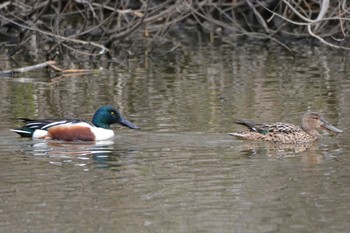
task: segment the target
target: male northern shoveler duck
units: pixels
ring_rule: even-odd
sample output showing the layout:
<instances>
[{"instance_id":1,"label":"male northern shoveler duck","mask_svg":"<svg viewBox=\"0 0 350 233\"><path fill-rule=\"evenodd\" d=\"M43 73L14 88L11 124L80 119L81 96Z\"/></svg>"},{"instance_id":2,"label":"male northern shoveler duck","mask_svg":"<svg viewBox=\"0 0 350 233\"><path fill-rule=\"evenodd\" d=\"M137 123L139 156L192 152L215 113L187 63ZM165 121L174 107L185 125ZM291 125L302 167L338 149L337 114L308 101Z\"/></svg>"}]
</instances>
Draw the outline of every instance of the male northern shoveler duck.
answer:
<instances>
[{"instance_id":1,"label":"male northern shoveler duck","mask_svg":"<svg viewBox=\"0 0 350 233\"><path fill-rule=\"evenodd\" d=\"M270 142L290 144L303 143L307 143L315 141L322 137L317 130L320 129L325 129L331 131L335 133L342 133L343 131L333 126L326 121L320 114L313 112L308 111L303 115L300 127L292 124L284 123L261 124L257 124L252 121L248 120L239 120L234 123L236 123L248 127L250 131L246 131L235 133L230 133L229 135L244 139L253 140L266 141Z\"/></svg>"},{"instance_id":2,"label":"male northern shoveler duck","mask_svg":"<svg viewBox=\"0 0 350 233\"><path fill-rule=\"evenodd\" d=\"M67 140L65 141L90 141L107 140L114 137L114 133L110 126L112 124L116 123L134 129L140 129L139 127L133 124L121 116L121 114L113 106L102 106L95 113L92 120L92 124L80 119L54 119L36 120L24 118L20 118L26 125L16 129L12 129L10 130L17 133L23 137L30 137L40 139Z\"/></svg>"}]
</instances>

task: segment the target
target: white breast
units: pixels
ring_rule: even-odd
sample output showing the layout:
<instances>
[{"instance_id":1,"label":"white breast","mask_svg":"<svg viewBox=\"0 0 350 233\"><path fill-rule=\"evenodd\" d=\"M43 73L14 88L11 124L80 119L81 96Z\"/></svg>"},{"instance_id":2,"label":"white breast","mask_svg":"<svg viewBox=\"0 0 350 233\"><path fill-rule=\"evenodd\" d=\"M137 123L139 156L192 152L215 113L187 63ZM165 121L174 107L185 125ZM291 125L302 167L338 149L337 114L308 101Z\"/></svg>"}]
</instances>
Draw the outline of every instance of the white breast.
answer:
<instances>
[{"instance_id":1,"label":"white breast","mask_svg":"<svg viewBox=\"0 0 350 233\"><path fill-rule=\"evenodd\" d=\"M96 138L94 139L97 141L102 140L106 140L110 139L114 137L114 131L110 129L99 128L97 127L92 127L91 129L93 133L94 133Z\"/></svg>"}]
</instances>

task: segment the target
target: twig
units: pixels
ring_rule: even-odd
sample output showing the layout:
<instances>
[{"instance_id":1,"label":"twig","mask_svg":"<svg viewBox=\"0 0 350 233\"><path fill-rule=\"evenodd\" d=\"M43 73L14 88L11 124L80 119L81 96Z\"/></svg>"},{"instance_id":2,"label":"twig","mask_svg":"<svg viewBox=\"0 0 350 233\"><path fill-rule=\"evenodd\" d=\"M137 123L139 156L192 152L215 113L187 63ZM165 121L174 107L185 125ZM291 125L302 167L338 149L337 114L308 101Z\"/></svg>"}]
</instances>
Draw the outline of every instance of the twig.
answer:
<instances>
[{"instance_id":1,"label":"twig","mask_svg":"<svg viewBox=\"0 0 350 233\"><path fill-rule=\"evenodd\" d=\"M6 77L10 76L11 77L15 75L15 74L27 72L43 68L48 66L56 64L55 63L55 61L46 61L46 62L38 64L31 66L30 66L19 68L14 69L10 70L0 71L0 76L4 76L2 77L8 76Z\"/></svg>"},{"instance_id":2,"label":"twig","mask_svg":"<svg viewBox=\"0 0 350 233\"><path fill-rule=\"evenodd\" d=\"M68 41L85 45L89 45L94 46L100 48L100 52L97 54L89 54L92 55L101 55L109 51L106 47L100 44L94 42L81 40L77 39L74 39L54 34L49 32L43 31L39 29L27 26L23 24L18 23L0 14L0 18L1 18L9 22L18 26L26 29L29 30L41 33L42 34L59 39L64 41Z\"/></svg>"},{"instance_id":3,"label":"twig","mask_svg":"<svg viewBox=\"0 0 350 233\"><path fill-rule=\"evenodd\" d=\"M57 63L54 61L47 61L42 63L31 66L21 67L23 68L18 68L10 70L0 71L0 77L12 77L16 74L21 73L28 72L43 68L48 67L55 71L56 72L66 74L88 73L96 72L100 72L100 70L96 69L62 69L58 67L55 64Z\"/></svg>"},{"instance_id":4,"label":"twig","mask_svg":"<svg viewBox=\"0 0 350 233\"><path fill-rule=\"evenodd\" d=\"M297 16L305 22L297 22L287 18L269 9L259 2L260 5L273 14L281 18L286 21L295 25L306 26L308 31L309 35L315 38L325 45L335 48L347 50L350 50L350 47L346 47L333 44L329 42L328 42L320 36L314 33L313 29L312 31L312 26L316 25L315 29L316 29L320 22L332 20L340 20L348 21L350 20L349 18L339 17L334 17L324 18L324 16L329 6L329 1L327 0L323 1L321 6L321 10L317 18L314 20L309 19L301 15L290 3L285 0L282 0Z\"/></svg>"},{"instance_id":5,"label":"twig","mask_svg":"<svg viewBox=\"0 0 350 233\"><path fill-rule=\"evenodd\" d=\"M101 70L95 69L67 69L65 70L58 67L53 64L50 64L49 67L53 69L56 72L67 74L85 73L99 72Z\"/></svg>"}]
</instances>

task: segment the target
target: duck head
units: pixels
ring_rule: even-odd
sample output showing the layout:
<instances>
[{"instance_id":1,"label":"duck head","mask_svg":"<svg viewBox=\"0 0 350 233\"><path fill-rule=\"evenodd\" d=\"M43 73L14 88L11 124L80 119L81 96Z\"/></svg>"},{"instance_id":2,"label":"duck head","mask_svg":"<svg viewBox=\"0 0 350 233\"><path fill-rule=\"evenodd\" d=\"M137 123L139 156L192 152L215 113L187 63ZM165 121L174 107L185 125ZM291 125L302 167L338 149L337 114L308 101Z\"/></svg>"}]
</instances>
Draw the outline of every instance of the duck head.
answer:
<instances>
[{"instance_id":1,"label":"duck head","mask_svg":"<svg viewBox=\"0 0 350 233\"><path fill-rule=\"evenodd\" d=\"M93 118L92 122L94 126L103 128L108 129L110 129L110 125L116 123L127 127L133 129L140 129L140 128L129 121L122 117L118 110L117 110L112 106L107 105L99 108L94 115Z\"/></svg>"},{"instance_id":2,"label":"duck head","mask_svg":"<svg viewBox=\"0 0 350 233\"><path fill-rule=\"evenodd\" d=\"M311 135L319 137L321 137L321 135L316 131L319 129L325 129L332 132L337 133L341 133L344 131L342 130L337 128L332 125L325 120L320 114L313 112L307 112L303 115L302 119L301 128L306 132Z\"/></svg>"}]
</instances>

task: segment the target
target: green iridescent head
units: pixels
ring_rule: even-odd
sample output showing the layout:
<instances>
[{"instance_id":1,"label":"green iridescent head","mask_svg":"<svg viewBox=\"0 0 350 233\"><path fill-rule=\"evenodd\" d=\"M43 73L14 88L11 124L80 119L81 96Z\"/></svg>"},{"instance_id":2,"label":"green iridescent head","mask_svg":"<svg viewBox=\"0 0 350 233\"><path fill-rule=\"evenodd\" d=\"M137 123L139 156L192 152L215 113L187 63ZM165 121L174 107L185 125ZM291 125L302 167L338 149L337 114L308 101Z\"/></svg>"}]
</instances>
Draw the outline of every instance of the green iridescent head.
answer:
<instances>
[{"instance_id":1,"label":"green iridescent head","mask_svg":"<svg viewBox=\"0 0 350 233\"><path fill-rule=\"evenodd\" d=\"M93 118L92 122L94 126L107 129L110 129L110 125L116 123L128 127L132 129L140 129L140 128L122 117L118 110L117 110L112 106L107 105L105 106L101 106L96 112L93 117Z\"/></svg>"}]
</instances>

